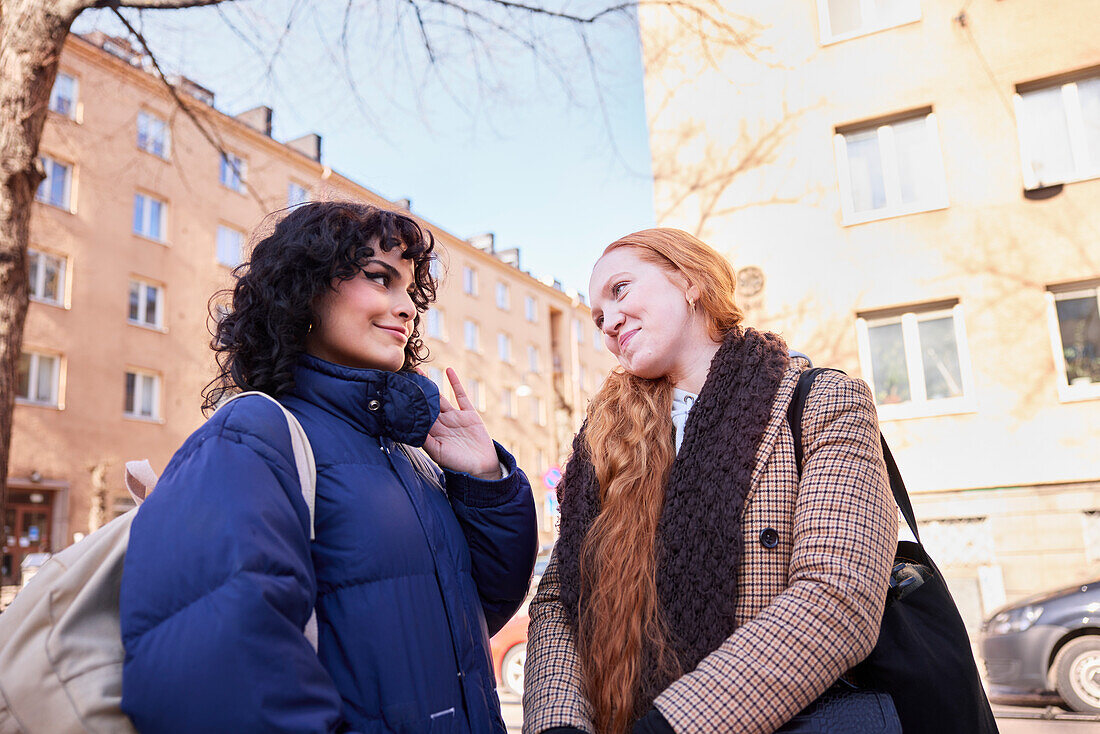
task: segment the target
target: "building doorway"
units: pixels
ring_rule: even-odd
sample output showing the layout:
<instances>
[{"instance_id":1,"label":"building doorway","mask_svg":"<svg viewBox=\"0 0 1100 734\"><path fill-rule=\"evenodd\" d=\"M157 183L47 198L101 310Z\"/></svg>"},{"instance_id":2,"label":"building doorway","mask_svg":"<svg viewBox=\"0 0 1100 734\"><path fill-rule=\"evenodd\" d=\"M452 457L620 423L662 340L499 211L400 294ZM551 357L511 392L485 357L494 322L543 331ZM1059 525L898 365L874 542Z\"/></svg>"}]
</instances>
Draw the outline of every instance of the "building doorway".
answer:
<instances>
[{"instance_id":1,"label":"building doorway","mask_svg":"<svg viewBox=\"0 0 1100 734\"><path fill-rule=\"evenodd\" d=\"M4 525L2 566L0 566L0 586L21 585L21 563L29 553L48 552L53 551L51 530L53 526L52 493L29 491L9 491L6 505L3 510Z\"/></svg>"}]
</instances>

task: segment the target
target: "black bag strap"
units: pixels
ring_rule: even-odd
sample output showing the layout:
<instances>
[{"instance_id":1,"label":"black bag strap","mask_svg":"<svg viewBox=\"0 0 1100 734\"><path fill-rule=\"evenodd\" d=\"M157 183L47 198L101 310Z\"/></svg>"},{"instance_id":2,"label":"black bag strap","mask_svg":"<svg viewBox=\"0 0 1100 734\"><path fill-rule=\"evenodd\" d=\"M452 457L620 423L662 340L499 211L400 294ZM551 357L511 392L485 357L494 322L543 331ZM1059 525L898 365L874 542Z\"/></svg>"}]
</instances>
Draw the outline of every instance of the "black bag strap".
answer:
<instances>
[{"instance_id":1,"label":"black bag strap","mask_svg":"<svg viewBox=\"0 0 1100 734\"><path fill-rule=\"evenodd\" d=\"M797 470L800 478L803 464L802 421L806 402L814 381L819 374L826 371L845 372L834 368L812 368L803 372L800 376L788 409L787 418L792 431ZM915 515L911 502L896 462L884 437L880 434L880 441L893 497L914 537L920 542Z\"/></svg>"}]
</instances>

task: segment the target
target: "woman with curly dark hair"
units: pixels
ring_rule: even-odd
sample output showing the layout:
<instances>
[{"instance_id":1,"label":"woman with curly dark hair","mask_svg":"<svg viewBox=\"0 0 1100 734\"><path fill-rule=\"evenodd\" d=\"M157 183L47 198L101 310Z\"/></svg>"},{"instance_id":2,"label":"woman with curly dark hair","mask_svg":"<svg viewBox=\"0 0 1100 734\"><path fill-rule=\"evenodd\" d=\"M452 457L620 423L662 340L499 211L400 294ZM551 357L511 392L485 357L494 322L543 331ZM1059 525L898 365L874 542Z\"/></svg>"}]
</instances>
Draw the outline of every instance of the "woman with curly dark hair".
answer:
<instances>
[{"instance_id":1,"label":"woman with curly dark hair","mask_svg":"<svg viewBox=\"0 0 1100 734\"><path fill-rule=\"evenodd\" d=\"M316 465L315 539L311 541L310 510L301 493L290 434L280 407L260 396L242 396L219 410L183 444L134 520L123 575L120 606L125 649L122 708L142 732L504 732L487 642L523 602L538 546L531 487L510 454L492 441L453 369L446 371L457 401L453 407L415 367L428 356L418 334L419 316L435 298L433 236L406 215L356 203L323 202L301 205L282 218L237 271L231 306L217 324L214 341L220 372L204 393L206 410L238 391L259 391L278 400L300 422L311 442ZM316 613L316 652L305 631Z\"/></svg>"}]
</instances>

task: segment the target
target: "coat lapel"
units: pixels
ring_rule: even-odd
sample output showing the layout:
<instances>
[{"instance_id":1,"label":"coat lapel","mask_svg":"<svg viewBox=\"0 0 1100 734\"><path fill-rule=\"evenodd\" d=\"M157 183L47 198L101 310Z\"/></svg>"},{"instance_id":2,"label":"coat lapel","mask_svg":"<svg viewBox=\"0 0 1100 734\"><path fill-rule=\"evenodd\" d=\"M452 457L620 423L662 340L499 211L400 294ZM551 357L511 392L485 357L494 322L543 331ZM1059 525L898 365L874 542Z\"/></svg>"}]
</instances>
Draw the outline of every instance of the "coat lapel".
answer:
<instances>
[{"instance_id":1,"label":"coat lapel","mask_svg":"<svg viewBox=\"0 0 1100 734\"><path fill-rule=\"evenodd\" d=\"M801 357L792 357L790 364L781 381L771 408L770 417L759 445L751 477L749 491L745 501L746 506L751 502L787 420L787 413L800 373L811 366L809 361Z\"/></svg>"}]
</instances>

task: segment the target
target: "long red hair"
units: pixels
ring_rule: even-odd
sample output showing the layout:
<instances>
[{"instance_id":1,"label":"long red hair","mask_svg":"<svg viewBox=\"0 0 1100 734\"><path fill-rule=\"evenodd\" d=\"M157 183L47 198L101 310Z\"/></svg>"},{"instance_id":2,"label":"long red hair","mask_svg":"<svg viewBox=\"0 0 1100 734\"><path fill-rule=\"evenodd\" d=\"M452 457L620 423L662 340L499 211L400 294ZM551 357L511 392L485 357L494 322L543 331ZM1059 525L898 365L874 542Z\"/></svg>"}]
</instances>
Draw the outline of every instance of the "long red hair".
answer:
<instances>
[{"instance_id":1,"label":"long red hair","mask_svg":"<svg viewBox=\"0 0 1100 734\"><path fill-rule=\"evenodd\" d=\"M586 440L599 487L600 513L585 536L580 553L581 595L578 642L585 692L594 710L597 734L624 734L642 711L639 686L643 665L655 665L671 679L681 674L661 611L656 585L656 533L669 472L675 456L674 431L671 415L673 385L668 378L642 379L619 368L610 374L588 407ZM636 248L639 257L677 275L700 291L697 305L708 320L708 334L717 343L739 326L743 315L734 300L735 273L727 260L692 234L672 229L649 229L623 237L607 247L603 254L622 247ZM643 660L644 646L655 652L655 659Z\"/></svg>"}]
</instances>

